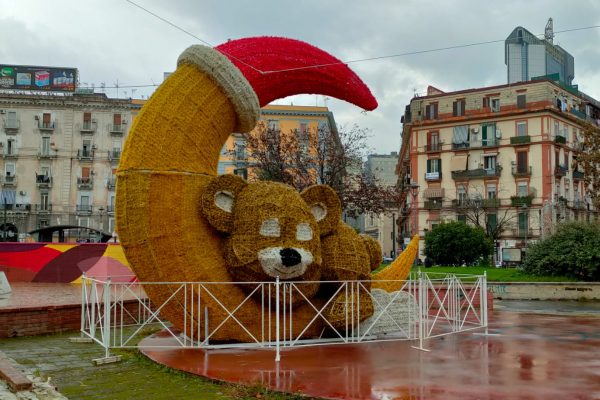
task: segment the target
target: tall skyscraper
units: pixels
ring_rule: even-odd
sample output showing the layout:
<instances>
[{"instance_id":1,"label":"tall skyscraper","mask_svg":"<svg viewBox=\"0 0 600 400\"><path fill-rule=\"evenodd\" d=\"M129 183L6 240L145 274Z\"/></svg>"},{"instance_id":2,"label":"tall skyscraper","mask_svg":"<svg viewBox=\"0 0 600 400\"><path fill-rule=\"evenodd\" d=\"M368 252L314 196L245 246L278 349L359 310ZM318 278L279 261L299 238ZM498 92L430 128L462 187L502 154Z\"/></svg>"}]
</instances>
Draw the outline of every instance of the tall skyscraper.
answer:
<instances>
[{"instance_id":1,"label":"tall skyscraper","mask_svg":"<svg viewBox=\"0 0 600 400\"><path fill-rule=\"evenodd\" d=\"M571 86L574 78L574 57L561 47L553 44L553 32L552 17L546 25L544 38L540 39L523 27L519 26L514 29L505 41L505 63L508 69L507 74L507 83L529 81L536 77L551 75L557 76L556 80Z\"/></svg>"}]
</instances>

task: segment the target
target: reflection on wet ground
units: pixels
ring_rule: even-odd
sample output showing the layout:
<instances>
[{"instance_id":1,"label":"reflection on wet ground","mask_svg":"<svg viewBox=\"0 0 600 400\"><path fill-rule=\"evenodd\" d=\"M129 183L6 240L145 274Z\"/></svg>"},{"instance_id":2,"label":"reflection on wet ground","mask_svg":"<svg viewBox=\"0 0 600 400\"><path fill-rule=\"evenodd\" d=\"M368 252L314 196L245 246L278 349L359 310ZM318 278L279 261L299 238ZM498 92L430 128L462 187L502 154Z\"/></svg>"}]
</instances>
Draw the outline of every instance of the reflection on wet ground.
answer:
<instances>
[{"instance_id":1,"label":"reflection on wet ground","mask_svg":"<svg viewBox=\"0 0 600 400\"><path fill-rule=\"evenodd\" d=\"M533 308L525 302L509 304L499 301L499 308L490 315L490 336L467 333L428 340L425 345L431 352L425 352L412 348L413 342L393 342L296 348L283 351L280 364L274 362L274 352L265 350L242 351L238 350L144 350L145 354L159 362L178 369L215 379L233 382L260 383L274 389L290 392L301 392L309 395L330 398L359 399L600 399L600 316L533 314L508 310ZM537 302L538 309L553 310L547 302ZM164 339L150 338L145 342L159 344ZM573 306L564 304L564 311Z\"/></svg>"}]
</instances>

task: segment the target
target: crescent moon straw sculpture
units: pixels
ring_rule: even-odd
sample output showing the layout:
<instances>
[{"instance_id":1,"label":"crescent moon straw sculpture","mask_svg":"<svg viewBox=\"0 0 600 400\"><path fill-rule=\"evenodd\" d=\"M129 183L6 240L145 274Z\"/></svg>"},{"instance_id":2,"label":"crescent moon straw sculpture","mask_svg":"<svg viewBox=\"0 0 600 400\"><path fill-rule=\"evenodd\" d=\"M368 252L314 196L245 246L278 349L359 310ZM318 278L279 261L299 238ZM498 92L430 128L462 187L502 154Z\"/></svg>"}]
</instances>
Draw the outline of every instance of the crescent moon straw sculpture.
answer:
<instances>
[{"instance_id":1,"label":"crescent moon straw sculpture","mask_svg":"<svg viewBox=\"0 0 600 400\"><path fill-rule=\"evenodd\" d=\"M303 42L284 38L261 37L230 41L215 48L191 46L179 57L177 69L158 89L144 106L135 120L126 142L117 175L116 213L119 236L129 263L141 282L232 282L223 254L224 239L204 217L201 208L201 200L206 188L216 175L220 151L231 132L248 132L254 128L259 117L261 106L279 97L303 93L316 93L341 98L369 111L378 105L367 87L348 67L327 53ZM209 309L209 323L211 327L223 326L210 339L215 340L251 341L260 336L260 328L256 321L261 312L261 304L252 300L244 301L248 294L234 284L217 286L222 295L217 298L204 295L201 307ZM179 285L147 285L143 288L155 304L165 304L159 312L181 330L193 324L197 317L189 311L184 316L183 307L186 302L190 311L194 299L177 290ZM388 279L405 279L416 254L418 237L388 269L372 276L373 286L390 290L399 289ZM294 334L301 333L315 315L314 308L299 304L294 310ZM321 327L314 323L305 335L318 334ZM241 304L234 314L239 323L227 317L226 309L232 310ZM201 339L204 332L196 332L194 337ZM266 70L286 70L272 73L259 72ZM305 68L316 64L327 66L317 68Z\"/></svg>"}]
</instances>

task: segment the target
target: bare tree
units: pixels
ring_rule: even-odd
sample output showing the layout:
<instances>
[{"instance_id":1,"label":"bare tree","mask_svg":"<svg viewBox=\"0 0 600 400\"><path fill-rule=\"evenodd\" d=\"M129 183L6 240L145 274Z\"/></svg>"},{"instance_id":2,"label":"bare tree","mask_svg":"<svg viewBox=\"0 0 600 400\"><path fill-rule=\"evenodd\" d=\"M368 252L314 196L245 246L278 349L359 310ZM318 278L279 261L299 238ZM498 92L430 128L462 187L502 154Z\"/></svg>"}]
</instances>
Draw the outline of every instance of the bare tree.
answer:
<instances>
[{"instance_id":1,"label":"bare tree","mask_svg":"<svg viewBox=\"0 0 600 400\"><path fill-rule=\"evenodd\" d=\"M286 134L261 122L255 130L246 136L246 143L250 170L249 179L268 180L283 182L301 190L315 183L330 185L337 193L344 209L351 218L366 212L382 213L390 203L398 202L399 194L396 188L383 186L375 179L365 174L363 160L370 151L366 141L370 136L368 130L357 126L332 130L324 126L312 131L294 130Z\"/></svg>"},{"instance_id":2,"label":"bare tree","mask_svg":"<svg viewBox=\"0 0 600 400\"><path fill-rule=\"evenodd\" d=\"M596 126L585 122L583 132L583 141L581 151L578 152L575 164L583 169L584 177L584 181L587 193L597 211L600 209L600 129Z\"/></svg>"}]
</instances>

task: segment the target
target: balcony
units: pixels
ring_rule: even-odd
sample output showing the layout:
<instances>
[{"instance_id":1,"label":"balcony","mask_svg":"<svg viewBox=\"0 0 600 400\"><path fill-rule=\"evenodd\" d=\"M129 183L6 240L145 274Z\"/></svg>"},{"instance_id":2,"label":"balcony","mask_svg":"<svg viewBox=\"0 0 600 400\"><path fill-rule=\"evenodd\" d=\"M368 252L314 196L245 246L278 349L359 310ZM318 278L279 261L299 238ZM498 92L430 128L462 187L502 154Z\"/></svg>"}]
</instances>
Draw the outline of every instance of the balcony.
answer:
<instances>
[{"instance_id":1,"label":"balcony","mask_svg":"<svg viewBox=\"0 0 600 400\"><path fill-rule=\"evenodd\" d=\"M18 152L17 150L13 148L14 149L5 149L3 154L3 158L7 159L13 158L17 158L18 156Z\"/></svg>"},{"instance_id":2,"label":"balcony","mask_svg":"<svg viewBox=\"0 0 600 400\"><path fill-rule=\"evenodd\" d=\"M121 150L119 149L113 149L112 151L108 151L108 157L109 161L113 161L118 162L120 159L121 154Z\"/></svg>"},{"instance_id":3,"label":"balcony","mask_svg":"<svg viewBox=\"0 0 600 400\"><path fill-rule=\"evenodd\" d=\"M514 235L519 238L532 238L534 234L534 233L533 229L522 229L521 228L513 230Z\"/></svg>"},{"instance_id":4,"label":"balcony","mask_svg":"<svg viewBox=\"0 0 600 400\"><path fill-rule=\"evenodd\" d=\"M426 209L432 210L433 209L441 209L442 207L442 199L429 199L431 200L426 200L425 199L423 208Z\"/></svg>"},{"instance_id":5,"label":"balcony","mask_svg":"<svg viewBox=\"0 0 600 400\"><path fill-rule=\"evenodd\" d=\"M38 120L38 129L41 131L52 133L55 130L56 124L55 122L39 122Z\"/></svg>"},{"instance_id":6,"label":"balcony","mask_svg":"<svg viewBox=\"0 0 600 400\"><path fill-rule=\"evenodd\" d=\"M17 176L15 175L5 175L3 180L2 185L6 187L16 187L17 185Z\"/></svg>"},{"instance_id":7,"label":"balcony","mask_svg":"<svg viewBox=\"0 0 600 400\"><path fill-rule=\"evenodd\" d=\"M479 140L473 140L469 142L469 146L471 149L476 148L482 148L497 147L499 146L499 142L498 140L494 138L489 138L491 139Z\"/></svg>"},{"instance_id":8,"label":"balcony","mask_svg":"<svg viewBox=\"0 0 600 400\"><path fill-rule=\"evenodd\" d=\"M79 149L77 154L77 158L81 161L90 161L94 159L94 150L84 149L86 148L82 149Z\"/></svg>"},{"instance_id":9,"label":"balcony","mask_svg":"<svg viewBox=\"0 0 600 400\"><path fill-rule=\"evenodd\" d=\"M466 208L468 204L468 199L464 198L466 199L453 199L452 202L452 206L455 208Z\"/></svg>"},{"instance_id":10,"label":"balcony","mask_svg":"<svg viewBox=\"0 0 600 400\"><path fill-rule=\"evenodd\" d=\"M584 178L584 173L583 171L575 170L573 172L573 179L576 180L583 180Z\"/></svg>"},{"instance_id":11,"label":"balcony","mask_svg":"<svg viewBox=\"0 0 600 400\"><path fill-rule=\"evenodd\" d=\"M15 134L19 131L20 127L20 121L18 120L5 120L3 126L6 133L7 134Z\"/></svg>"},{"instance_id":12,"label":"balcony","mask_svg":"<svg viewBox=\"0 0 600 400\"><path fill-rule=\"evenodd\" d=\"M530 166L513 165L511 171L513 176L516 177L528 177L532 175L532 167Z\"/></svg>"},{"instance_id":13,"label":"balcony","mask_svg":"<svg viewBox=\"0 0 600 400\"><path fill-rule=\"evenodd\" d=\"M116 186L116 180L117 182L116 176L112 176L108 178L107 181L106 187L110 190L115 190Z\"/></svg>"},{"instance_id":14,"label":"balcony","mask_svg":"<svg viewBox=\"0 0 600 400\"><path fill-rule=\"evenodd\" d=\"M34 207L35 212L42 213L48 213L52 211L52 204L35 204L35 209Z\"/></svg>"},{"instance_id":15,"label":"balcony","mask_svg":"<svg viewBox=\"0 0 600 400\"><path fill-rule=\"evenodd\" d=\"M576 200L570 201L568 202L568 206L573 209L579 210L583 210L587 209L587 205L583 200L579 199L574 199Z\"/></svg>"},{"instance_id":16,"label":"balcony","mask_svg":"<svg viewBox=\"0 0 600 400\"><path fill-rule=\"evenodd\" d=\"M486 199L483 199L482 202L482 207L485 208L496 208L500 207L501 202L500 199L494 198L490 198Z\"/></svg>"},{"instance_id":17,"label":"balcony","mask_svg":"<svg viewBox=\"0 0 600 400\"><path fill-rule=\"evenodd\" d=\"M76 213L81 214L91 214L92 210L92 205L85 205L77 204L76 207Z\"/></svg>"},{"instance_id":18,"label":"balcony","mask_svg":"<svg viewBox=\"0 0 600 400\"><path fill-rule=\"evenodd\" d=\"M36 184L38 188L51 188L52 186L52 177L47 175L36 174Z\"/></svg>"},{"instance_id":19,"label":"balcony","mask_svg":"<svg viewBox=\"0 0 600 400\"><path fill-rule=\"evenodd\" d=\"M123 135L123 134L125 130L125 124L113 124L109 125L109 132L113 135L117 136L118 135Z\"/></svg>"},{"instance_id":20,"label":"balcony","mask_svg":"<svg viewBox=\"0 0 600 400\"><path fill-rule=\"evenodd\" d=\"M527 206L531 206L534 195L532 194L525 196L511 196L511 206L518 207Z\"/></svg>"},{"instance_id":21,"label":"balcony","mask_svg":"<svg viewBox=\"0 0 600 400\"><path fill-rule=\"evenodd\" d=\"M567 141L565 136L557 135L554 138L554 143L559 144L566 144Z\"/></svg>"},{"instance_id":22,"label":"balcony","mask_svg":"<svg viewBox=\"0 0 600 400\"><path fill-rule=\"evenodd\" d=\"M97 129L97 125L96 121L92 120L93 121L84 121L80 126L79 124L78 128L81 134L93 134L95 133Z\"/></svg>"},{"instance_id":23,"label":"balcony","mask_svg":"<svg viewBox=\"0 0 600 400\"><path fill-rule=\"evenodd\" d=\"M443 149L442 148L443 143L433 143L425 146L425 151L428 152L439 152Z\"/></svg>"},{"instance_id":24,"label":"balcony","mask_svg":"<svg viewBox=\"0 0 600 400\"><path fill-rule=\"evenodd\" d=\"M522 144L526 144L531 142L531 137L529 136L515 136L510 138L510 143L516 145Z\"/></svg>"},{"instance_id":25,"label":"balcony","mask_svg":"<svg viewBox=\"0 0 600 400\"><path fill-rule=\"evenodd\" d=\"M468 142L462 142L460 143L452 143L452 149L455 150L465 150L469 148L470 147L470 143Z\"/></svg>"},{"instance_id":26,"label":"balcony","mask_svg":"<svg viewBox=\"0 0 600 400\"><path fill-rule=\"evenodd\" d=\"M31 210L31 204L15 204L14 209L16 211L26 212L30 212Z\"/></svg>"},{"instance_id":27,"label":"balcony","mask_svg":"<svg viewBox=\"0 0 600 400\"><path fill-rule=\"evenodd\" d=\"M442 176L442 173L440 172L426 172L424 176L426 181L436 181L441 180Z\"/></svg>"},{"instance_id":28,"label":"balcony","mask_svg":"<svg viewBox=\"0 0 600 400\"><path fill-rule=\"evenodd\" d=\"M451 171L452 178L456 180L462 180L479 179L489 177L500 177L502 169L501 166L497 166L493 169L487 169L481 168L472 170L458 171Z\"/></svg>"},{"instance_id":29,"label":"balcony","mask_svg":"<svg viewBox=\"0 0 600 400\"><path fill-rule=\"evenodd\" d=\"M77 179L77 183L78 189L85 190L87 190L92 189L93 185L93 178L91 177L78 177Z\"/></svg>"},{"instance_id":30,"label":"balcony","mask_svg":"<svg viewBox=\"0 0 600 400\"><path fill-rule=\"evenodd\" d=\"M38 160L39 159L51 159L56 158L56 153L55 151L47 150L43 150L37 153Z\"/></svg>"},{"instance_id":31,"label":"balcony","mask_svg":"<svg viewBox=\"0 0 600 400\"><path fill-rule=\"evenodd\" d=\"M554 171L555 178L556 177L564 177L568 172L568 166L564 165L556 165Z\"/></svg>"}]
</instances>

